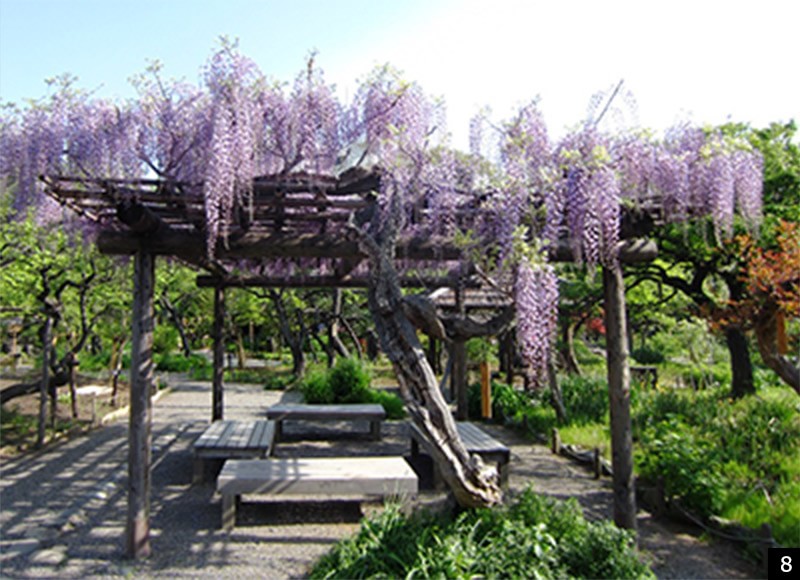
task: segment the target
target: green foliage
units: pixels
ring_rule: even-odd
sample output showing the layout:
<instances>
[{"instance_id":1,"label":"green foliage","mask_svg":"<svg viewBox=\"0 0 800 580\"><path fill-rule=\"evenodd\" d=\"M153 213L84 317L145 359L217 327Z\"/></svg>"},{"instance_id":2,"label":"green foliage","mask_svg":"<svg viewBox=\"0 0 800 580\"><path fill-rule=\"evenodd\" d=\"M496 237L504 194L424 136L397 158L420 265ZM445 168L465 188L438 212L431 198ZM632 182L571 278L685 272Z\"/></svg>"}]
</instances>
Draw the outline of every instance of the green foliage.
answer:
<instances>
[{"instance_id":1,"label":"green foliage","mask_svg":"<svg viewBox=\"0 0 800 580\"><path fill-rule=\"evenodd\" d=\"M102 351L96 354L88 353L83 353L79 358L79 370L86 372L94 372L108 369L110 363L111 353L107 351Z\"/></svg>"},{"instance_id":2,"label":"green foliage","mask_svg":"<svg viewBox=\"0 0 800 580\"><path fill-rule=\"evenodd\" d=\"M157 370L165 372L187 373L185 372L200 373L205 372L213 368L205 357L198 355L193 355L186 357L181 354L177 354L169 352L155 352L153 357Z\"/></svg>"},{"instance_id":3,"label":"green foliage","mask_svg":"<svg viewBox=\"0 0 800 580\"><path fill-rule=\"evenodd\" d=\"M578 340L574 342L575 353L581 367L596 368L603 368L605 365L605 359L602 355L592 351L589 348L583 341Z\"/></svg>"},{"instance_id":4,"label":"green foliage","mask_svg":"<svg viewBox=\"0 0 800 580\"><path fill-rule=\"evenodd\" d=\"M786 545L798 545L797 531L800 527L800 503L796 494L800 477L800 411L794 394L784 388L762 387L757 395L731 401L725 387L697 392L689 389L632 392L633 423L637 474L653 481L663 477L667 495L700 516L718 515L757 528L764 523L770 523L778 541ZM560 381L569 422L559 426L563 440L589 447L608 448L608 394L605 380L598 377L565 377ZM501 383L493 383L493 415L495 420L540 434L545 434L558 424L548 399L549 392L524 393ZM472 385L469 391L470 415L480 416L480 386ZM771 373L756 373L760 383L766 382Z\"/></svg>"},{"instance_id":5,"label":"green foliage","mask_svg":"<svg viewBox=\"0 0 800 580\"><path fill-rule=\"evenodd\" d=\"M668 497L679 497L684 505L694 513L706 516L719 512L723 504L725 489L724 482L716 466L708 462L708 458L713 449L709 442L705 441L692 429L677 419L659 424L653 431L647 432L647 438L642 450L637 456L637 465L639 474L650 479L664 477L665 491Z\"/></svg>"},{"instance_id":6,"label":"green foliage","mask_svg":"<svg viewBox=\"0 0 800 580\"><path fill-rule=\"evenodd\" d=\"M39 331L43 323L42 311L45 300L58 311L58 318L53 330L53 336L62 356L65 350L78 347L84 332L95 335L104 344L124 326L130 314L130 281L127 267L107 256L100 255L94 246L85 244L76 229L66 224L41 227L32 215L15 215L11 209L15 191L0 183L0 262L4 265L0 270L0 311L12 312L25 329L19 338L20 345L29 345L41 353L41 337Z\"/></svg>"},{"instance_id":7,"label":"green foliage","mask_svg":"<svg viewBox=\"0 0 800 580\"><path fill-rule=\"evenodd\" d=\"M497 348L490 339L482 337L477 337L467 340L465 345L467 353L467 360L471 361L480 362L486 361L496 363L497 359L496 354Z\"/></svg>"},{"instance_id":8,"label":"green foliage","mask_svg":"<svg viewBox=\"0 0 800 580\"><path fill-rule=\"evenodd\" d=\"M296 382L297 378L296 376L290 373L281 373L271 372L264 380L264 390L284 390L291 385Z\"/></svg>"},{"instance_id":9,"label":"green foliage","mask_svg":"<svg viewBox=\"0 0 800 580\"><path fill-rule=\"evenodd\" d=\"M313 404L330 404L334 403L334 397L333 390L331 386L328 373L323 371L317 371L308 374L301 384L301 391L306 403Z\"/></svg>"},{"instance_id":10,"label":"green foliage","mask_svg":"<svg viewBox=\"0 0 800 580\"><path fill-rule=\"evenodd\" d=\"M555 413L547 399L545 392L538 392L530 393L515 389L503 383L492 381L492 416L494 421L519 428L525 428L531 433L541 433L548 432L556 423ZM473 383L468 390L468 411L471 417L481 417L481 391L479 383Z\"/></svg>"},{"instance_id":11,"label":"green foliage","mask_svg":"<svg viewBox=\"0 0 800 580\"><path fill-rule=\"evenodd\" d=\"M331 370L328 377L334 400L340 403L355 403L364 402L368 399L371 382L371 375L367 366L358 359L352 358L340 358Z\"/></svg>"},{"instance_id":12,"label":"green foliage","mask_svg":"<svg viewBox=\"0 0 800 580\"><path fill-rule=\"evenodd\" d=\"M163 354L167 355L173 352L177 349L179 342L179 333L173 326L158 325L154 328L153 335L153 354Z\"/></svg>"},{"instance_id":13,"label":"green foliage","mask_svg":"<svg viewBox=\"0 0 800 580\"><path fill-rule=\"evenodd\" d=\"M782 389L772 389L733 401L720 390L700 393L671 391L642 394L640 402L634 410L634 431L637 469L642 476L652 479L663 478L668 495L677 498L695 513L705 516L719 515L756 528L765 523L771 523L776 540L787 545L799 545L796 530L800 529L800 510L795 493L800 476L800 419L794 394Z\"/></svg>"},{"instance_id":14,"label":"green foliage","mask_svg":"<svg viewBox=\"0 0 800 580\"><path fill-rule=\"evenodd\" d=\"M568 422L572 424L583 424L605 421L608 415L609 402L608 385L605 379L598 377L570 375L562 378L561 387L564 404L566 409Z\"/></svg>"},{"instance_id":15,"label":"green foliage","mask_svg":"<svg viewBox=\"0 0 800 580\"><path fill-rule=\"evenodd\" d=\"M404 404L400 397L388 391L371 388L371 374L369 368L361 360L350 358L343 358L338 360L332 369L312 372L300 383L300 389L306 402L312 404L337 404L374 403L383 405L389 419L395 420L405 418Z\"/></svg>"},{"instance_id":16,"label":"green foliage","mask_svg":"<svg viewBox=\"0 0 800 580\"><path fill-rule=\"evenodd\" d=\"M397 420L402 419L406 416L405 409L405 405L402 399L397 395L389 391L377 389L371 389L371 393L369 398L369 402L382 405L387 413L387 417L392 420Z\"/></svg>"},{"instance_id":17,"label":"green foliage","mask_svg":"<svg viewBox=\"0 0 800 580\"><path fill-rule=\"evenodd\" d=\"M419 513L407 516L394 504L374 519L364 521L358 534L341 542L318 562L311 573L311 578L370 578L374 577L471 578L477 577L544 578L580 577L597 578L633 578L652 577L651 571L638 558L629 532L618 529L610 523L592 523L585 520L577 503L573 500L562 502L526 490L511 504L491 509L467 510L456 516Z\"/></svg>"},{"instance_id":18,"label":"green foliage","mask_svg":"<svg viewBox=\"0 0 800 580\"><path fill-rule=\"evenodd\" d=\"M665 359L664 353L662 351L648 347L642 347L632 350L631 355L634 360L641 364L652 365L663 363Z\"/></svg>"}]
</instances>

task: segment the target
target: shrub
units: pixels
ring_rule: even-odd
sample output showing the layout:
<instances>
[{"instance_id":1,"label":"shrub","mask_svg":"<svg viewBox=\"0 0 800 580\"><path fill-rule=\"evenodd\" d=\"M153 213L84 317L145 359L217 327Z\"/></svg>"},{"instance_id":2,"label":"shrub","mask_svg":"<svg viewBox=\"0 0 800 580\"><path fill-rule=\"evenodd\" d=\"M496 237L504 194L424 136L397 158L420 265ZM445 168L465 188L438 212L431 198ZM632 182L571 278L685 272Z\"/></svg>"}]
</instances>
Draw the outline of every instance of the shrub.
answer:
<instances>
[{"instance_id":1,"label":"shrub","mask_svg":"<svg viewBox=\"0 0 800 580\"><path fill-rule=\"evenodd\" d=\"M310 404L330 404L334 403L334 394L327 373L322 371L310 373L301 384L301 391L306 402Z\"/></svg>"},{"instance_id":2,"label":"shrub","mask_svg":"<svg viewBox=\"0 0 800 580\"><path fill-rule=\"evenodd\" d=\"M636 349L632 350L631 354L632 358L641 364L648 365L653 365L662 363L666 360L663 351L657 349L646 347L641 347Z\"/></svg>"},{"instance_id":3,"label":"shrub","mask_svg":"<svg viewBox=\"0 0 800 580\"><path fill-rule=\"evenodd\" d=\"M198 355L193 355L186 357L181 354L161 353L154 353L153 358L157 369L166 372L185 372L211 369L211 365L205 357Z\"/></svg>"},{"instance_id":4,"label":"shrub","mask_svg":"<svg viewBox=\"0 0 800 580\"><path fill-rule=\"evenodd\" d=\"M79 366L79 370L88 372L107 370L110 364L111 354L110 352L105 350L95 354L85 352L81 353L78 358Z\"/></svg>"},{"instance_id":5,"label":"shrub","mask_svg":"<svg viewBox=\"0 0 800 580\"><path fill-rule=\"evenodd\" d=\"M387 418L391 420L399 420L405 418L406 414L404 401L397 395L388 391L376 389L371 389L370 402L382 405L387 414Z\"/></svg>"},{"instance_id":6,"label":"shrub","mask_svg":"<svg viewBox=\"0 0 800 580\"><path fill-rule=\"evenodd\" d=\"M264 390L283 390L297 380L296 376L292 374L282 374L270 373L264 379Z\"/></svg>"},{"instance_id":7,"label":"shrub","mask_svg":"<svg viewBox=\"0 0 800 580\"><path fill-rule=\"evenodd\" d=\"M641 475L652 479L663 477L667 493L680 499L683 504L700 516L719 515L755 528L770 522L777 542L789 545L798 545L797 529L800 525L800 510L796 499L791 499L798 489L796 482L800 480L800 423L794 394L782 388L732 401L723 390L699 393L670 391L643 394L634 415L637 467Z\"/></svg>"},{"instance_id":8,"label":"shrub","mask_svg":"<svg viewBox=\"0 0 800 580\"><path fill-rule=\"evenodd\" d=\"M548 399L549 391L526 392L517 390L503 383L492 381L492 419L497 422L518 427L526 426L528 431L536 434L547 433L556 423L555 413ZM476 383L469 386L468 394L468 410L471 417L481 417L481 392L480 385Z\"/></svg>"},{"instance_id":9,"label":"shrub","mask_svg":"<svg viewBox=\"0 0 800 580\"><path fill-rule=\"evenodd\" d=\"M630 533L619 529L609 522L592 523L585 520L574 499L564 503L525 490L512 504L490 509L466 510L457 516L420 513L407 516L394 504L374 519L364 521L358 535L340 542L315 565L311 578L411 577L462 578L485 577L567 577L622 578L653 577L648 568L638 559Z\"/></svg>"},{"instance_id":10,"label":"shrub","mask_svg":"<svg viewBox=\"0 0 800 580\"><path fill-rule=\"evenodd\" d=\"M353 358L340 358L331 370L328 377L335 401L341 403L353 403L366 402L369 398L369 391L371 383L371 376L369 370L360 360Z\"/></svg>"},{"instance_id":11,"label":"shrub","mask_svg":"<svg viewBox=\"0 0 800 580\"><path fill-rule=\"evenodd\" d=\"M349 358L339 360L333 368L325 371L311 373L300 385L301 391L306 402L312 404L329 404L340 403L344 404L367 403L381 404L384 408L389 419L402 419L405 415L404 403L401 398L391 392L374 389L370 386L371 378L369 370L364 363L358 360Z\"/></svg>"},{"instance_id":12,"label":"shrub","mask_svg":"<svg viewBox=\"0 0 800 580\"><path fill-rule=\"evenodd\" d=\"M561 384L562 395L567 414L567 419L570 424L581 424L599 422L606 420L609 407L608 385L605 379L597 377L587 377L575 375L563 377Z\"/></svg>"},{"instance_id":13,"label":"shrub","mask_svg":"<svg viewBox=\"0 0 800 580\"><path fill-rule=\"evenodd\" d=\"M167 325L158 325L154 328L153 335L153 353L169 354L177 348L179 341L179 335L178 331L175 327Z\"/></svg>"},{"instance_id":14,"label":"shrub","mask_svg":"<svg viewBox=\"0 0 800 580\"><path fill-rule=\"evenodd\" d=\"M724 482L710 456L713 448L695 433L693 429L677 419L659 424L645 432L637 458L637 464L640 475L652 480L664 477L665 492L668 497L680 498L684 506L698 515L707 516L719 513L724 501L725 487Z\"/></svg>"}]
</instances>

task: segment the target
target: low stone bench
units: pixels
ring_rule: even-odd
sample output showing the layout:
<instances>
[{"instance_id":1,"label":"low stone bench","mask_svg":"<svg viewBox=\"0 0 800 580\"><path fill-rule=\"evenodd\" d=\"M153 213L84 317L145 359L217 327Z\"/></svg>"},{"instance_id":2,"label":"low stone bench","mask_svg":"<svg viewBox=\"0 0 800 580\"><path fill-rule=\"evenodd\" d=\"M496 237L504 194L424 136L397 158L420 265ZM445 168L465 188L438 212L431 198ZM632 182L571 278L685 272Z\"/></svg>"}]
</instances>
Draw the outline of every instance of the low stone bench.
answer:
<instances>
[{"instance_id":1,"label":"low stone bench","mask_svg":"<svg viewBox=\"0 0 800 580\"><path fill-rule=\"evenodd\" d=\"M219 420L213 422L195 442L192 447L192 452L194 460L193 483L197 484L205 482L206 462L213 460L223 460L237 458L250 458L254 459L267 457L271 454L275 437L275 423L267 420L250 420L246 421L228 420Z\"/></svg>"},{"instance_id":2,"label":"low stone bench","mask_svg":"<svg viewBox=\"0 0 800 580\"><path fill-rule=\"evenodd\" d=\"M276 439L281 440L283 433L283 421L290 420L325 421L348 420L368 420L370 424L369 435L378 441L381 437L381 423L386 417L386 412L381 404L334 404L330 405L316 404L279 404L271 407L267 410L267 418L276 422Z\"/></svg>"},{"instance_id":3,"label":"low stone bench","mask_svg":"<svg viewBox=\"0 0 800 580\"><path fill-rule=\"evenodd\" d=\"M310 496L372 498L381 498L416 494L418 490L418 477L403 457L379 457L299 458L273 458L258 460L230 460L226 461L217 479L217 490L222 496L222 529L229 530L235 526L237 506L242 495L289 496Z\"/></svg>"},{"instance_id":4,"label":"low stone bench","mask_svg":"<svg viewBox=\"0 0 800 580\"><path fill-rule=\"evenodd\" d=\"M508 480L508 469L510 458L510 452L509 448L482 430L473 423L467 422L457 422L456 425L458 433L468 452L479 455L485 463L496 465L500 479L501 486L507 486ZM412 423L410 431L411 437L411 457L416 458L419 454L420 443L427 453L432 456L430 444L417 426ZM434 482L437 487L441 485L441 472L434 462Z\"/></svg>"}]
</instances>

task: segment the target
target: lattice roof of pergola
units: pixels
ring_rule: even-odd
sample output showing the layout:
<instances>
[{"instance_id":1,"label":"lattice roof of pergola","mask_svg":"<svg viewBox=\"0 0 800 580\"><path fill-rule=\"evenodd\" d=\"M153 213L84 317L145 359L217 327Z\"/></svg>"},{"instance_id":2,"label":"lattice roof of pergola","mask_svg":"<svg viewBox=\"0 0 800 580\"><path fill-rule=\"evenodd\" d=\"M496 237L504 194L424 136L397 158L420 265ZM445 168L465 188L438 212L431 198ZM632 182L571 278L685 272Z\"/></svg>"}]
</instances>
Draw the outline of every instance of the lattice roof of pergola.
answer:
<instances>
[{"instance_id":1,"label":"lattice roof of pergola","mask_svg":"<svg viewBox=\"0 0 800 580\"><path fill-rule=\"evenodd\" d=\"M311 268L301 275L285 274L280 280L251 274L247 279L237 278L239 284L255 285L342 286L363 286L365 271L359 264L364 256L348 223L365 223L376 209L381 171L355 168L337 176L300 173L259 177L253 180L253 190L246 203L234 209L224 237L210 253L207 248L206 211L201 185L160 179L127 180L52 176L43 177L47 193L63 205L100 226L97 244L102 253L130 254L142 248L158 255L173 256L207 269L217 281L222 277L235 284L232 273L243 261L260 262L283 259L325 262L324 267ZM461 250L418 235L400 238L397 249L398 258L419 264L420 269L405 282L424 286L430 280L432 264L441 272L449 262L460 259ZM465 195L465 205L474 197Z\"/></svg>"},{"instance_id":2,"label":"lattice roof of pergola","mask_svg":"<svg viewBox=\"0 0 800 580\"><path fill-rule=\"evenodd\" d=\"M163 179L112 179L59 176L43 176L46 192L61 204L100 226L97 243L101 252L112 254L132 254L141 248L157 255L172 256L205 269L212 275L198 279L201 285L282 286L318 287L323 286L357 287L366 285L367 274L357 236L347 224L365 225L377 209L381 170L353 167L338 176L297 173L259 177L253 180L253 190L246 203L234 208L224 236L216 242L213 253L208 251L207 219L202 184ZM398 238L396 254L410 272L401 278L401 284L432 288L470 284L454 265L463 257L461 247L420 234ZM461 192L459 205L452 210L456 216L475 216L485 196L478 193ZM654 245L644 247L641 241L628 241L621 251L653 257ZM276 274L264 266L282 260L303 263L302 268ZM567 243L550 257L562 260L572 259ZM414 209L423 222L429 210L423 205ZM240 269L248 270L246 277L235 274Z\"/></svg>"}]
</instances>

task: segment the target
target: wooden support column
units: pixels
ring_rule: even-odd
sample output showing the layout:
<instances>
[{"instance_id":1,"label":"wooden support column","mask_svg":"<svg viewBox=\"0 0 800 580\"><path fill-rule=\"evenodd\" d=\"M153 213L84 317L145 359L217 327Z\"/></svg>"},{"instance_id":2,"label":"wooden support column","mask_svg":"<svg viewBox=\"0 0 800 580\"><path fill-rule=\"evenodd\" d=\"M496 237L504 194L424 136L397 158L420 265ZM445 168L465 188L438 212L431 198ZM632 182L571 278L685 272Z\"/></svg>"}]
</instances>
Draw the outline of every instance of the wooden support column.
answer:
<instances>
[{"instance_id":1,"label":"wooden support column","mask_svg":"<svg viewBox=\"0 0 800 580\"><path fill-rule=\"evenodd\" d=\"M466 421L468 417L467 364L466 339L461 336L455 336L452 345L452 375L453 395L456 402L456 416L458 421ZM463 287L460 280L458 287L455 288L455 305L460 319L464 319L466 316Z\"/></svg>"},{"instance_id":2,"label":"wooden support column","mask_svg":"<svg viewBox=\"0 0 800 580\"><path fill-rule=\"evenodd\" d=\"M491 386L489 362L484 360L480 364L481 386L481 414L483 419L488 419L492 418L492 391Z\"/></svg>"},{"instance_id":3,"label":"wooden support column","mask_svg":"<svg viewBox=\"0 0 800 580\"><path fill-rule=\"evenodd\" d=\"M221 286L216 286L214 290L214 311L213 334L213 361L212 410L212 421L222 420L224 413L224 389L223 385L224 363L224 351L225 347L224 334L225 302L225 289Z\"/></svg>"},{"instance_id":4,"label":"wooden support column","mask_svg":"<svg viewBox=\"0 0 800 580\"><path fill-rule=\"evenodd\" d=\"M452 369L452 381L453 393L456 403L456 412L457 420L464 421L468 419L467 381L467 365L466 342L464 339L458 338L453 341L451 354L453 362Z\"/></svg>"},{"instance_id":5,"label":"wooden support column","mask_svg":"<svg viewBox=\"0 0 800 580\"><path fill-rule=\"evenodd\" d=\"M150 253L141 250L135 254L131 374L130 389L129 444L128 511L126 535L126 550L129 558L144 558L151 554L150 536L150 483L152 432L152 420L151 399L153 379L153 365L152 356L154 321L154 271L155 257Z\"/></svg>"},{"instance_id":6,"label":"wooden support column","mask_svg":"<svg viewBox=\"0 0 800 580\"><path fill-rule=\"evenodd\" d=\"M609 386L614 502L614 520L619 527L633 530L637 528L636 516L637 512L633 473L633 458L630 401L630 371L629 366L624 283L621 266L617 264L603 268L604 298L607 351L607 374Z\"/></svg>"}]
</instances>

